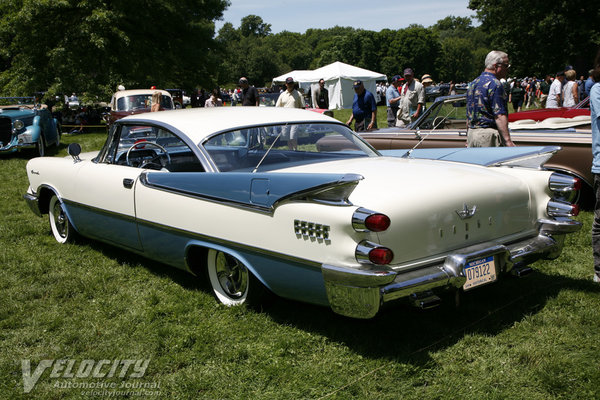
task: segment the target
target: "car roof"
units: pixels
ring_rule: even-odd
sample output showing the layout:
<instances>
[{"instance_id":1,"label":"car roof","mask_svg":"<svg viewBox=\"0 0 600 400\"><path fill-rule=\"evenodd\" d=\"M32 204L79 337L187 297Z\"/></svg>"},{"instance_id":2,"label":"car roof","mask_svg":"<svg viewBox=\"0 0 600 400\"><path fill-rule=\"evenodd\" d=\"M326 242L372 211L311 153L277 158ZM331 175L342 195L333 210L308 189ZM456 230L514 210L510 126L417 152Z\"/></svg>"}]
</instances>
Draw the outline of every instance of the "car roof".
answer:
<instances>
[{"instance_id":1,"label":"car roof","mask_svg":"<svg viewBox=\"0 0 600 400\"><path fill-rule=\"evenodd\" d=\"M127 96L136 95L152 95L154 92L159 91L162 95L166 96L171 97L171 95L168 91L159 89L132 89L130 90L124 90L115 92L113 96L116 98L119 98Z\"/></svg>"},{"instance_id":2,"label":"car roof","mask_svg":"<svg viewBox=\"0 0 600 400\"><path fill-rule=\"evenodd\" d=\"M134 122L139 123L154 123L168 125L184 133L195 143L199 143L214 133L257 126L291 123L334 123L343 125L340 121L325 115L301 109L278 107L243 107L224 107L192 108L177 110L145 113L129 116L119 120L118 123Z\"/></svg>"}]
</instances>

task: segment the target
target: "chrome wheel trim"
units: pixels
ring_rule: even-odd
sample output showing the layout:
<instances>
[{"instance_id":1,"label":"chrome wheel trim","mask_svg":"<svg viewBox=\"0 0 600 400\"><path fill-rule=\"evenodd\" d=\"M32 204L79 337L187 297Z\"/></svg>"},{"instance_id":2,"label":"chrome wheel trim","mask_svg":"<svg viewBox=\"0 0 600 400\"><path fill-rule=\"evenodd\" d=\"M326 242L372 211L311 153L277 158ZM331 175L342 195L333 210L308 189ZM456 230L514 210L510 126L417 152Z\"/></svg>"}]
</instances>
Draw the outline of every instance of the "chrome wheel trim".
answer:
<instances>
[{"instance_id":1,"label":"chrome wheel trim","mask_svg":"<svg viewBox=\"0 0 600 400\"><path fill-rule=\"evenodd\" d=\"M223 304L230 306L242 305L247 300L249 285L249 272L245 265L235 257L220 251L210 249L208 253L208 274L211 286L217 299Z\"/></svg>"},{"instance_id":2,"label":"chrome wheel trim","mask_svg":"<svg viewBox=\"0 0 600 400\"><path fill-rule=\"evenodd\" d=\"M70 232L69 231L69 225L68 218L65 213L61 203L57 197L53 196L50 201L49 208L49 218L52 232L56 240L60 243L65 243L68 241Z\"/></svg>"}]
</instances>

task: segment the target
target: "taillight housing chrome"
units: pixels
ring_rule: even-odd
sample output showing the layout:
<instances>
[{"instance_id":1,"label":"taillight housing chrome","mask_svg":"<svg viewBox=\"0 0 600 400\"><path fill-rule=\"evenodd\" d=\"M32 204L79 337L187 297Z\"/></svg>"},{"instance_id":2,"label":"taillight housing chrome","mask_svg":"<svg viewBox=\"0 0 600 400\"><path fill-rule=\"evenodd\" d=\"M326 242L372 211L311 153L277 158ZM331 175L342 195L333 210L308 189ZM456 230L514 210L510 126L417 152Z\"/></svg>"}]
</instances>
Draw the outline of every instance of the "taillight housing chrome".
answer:
<instances>
[{"instance_id":1,"label":"taillight housing chrome","mask_svg":"<svg viewBox=\"0 0 600 400\"><path fill-rule=\"evenodd\" d=\"M572 202L576 197L577 191L581 189L582 181L577 177L559 173L553 173L549 179L548 185L552 195L553 199L565 202Z\"/></svg>"},{"instance_id":2,"label":"taillight housing chrome","mask_svg":"<svg viewBox=\"0 0 600 400\"><path fill-rule=\"evenodd\" d=\"M558 200L549 200L547 207L547 212L549 216L556 217L566 217L577 216L579 213L579 207L577 204L573 204L566 202Z\"/></svg>"},{"instance_id":3,"label":"taillight housing chrome","mask_svg":"<svg viewBox=\"0 0 600 400\"><path fill-rule=\"evenodd\" d=\"M364 240L357 245L355 255L357 261L362 264L371 264L384 265L388 264L392 261L393 257L393 253L391 249L369 241Z\"/></svg>"},{"instance_id":4,"label":"taillight housing chrome","mask_svg":"<svg viewBox=\"0 0 600 400\"><path fill-rule=\"evenodd\" d=\"M352 219L352 225L355 230L359 232L381 232L387 230L391 223L390 219L387 215L363 208L358 208L354 213Z\"/></svg>"}]
</instances>

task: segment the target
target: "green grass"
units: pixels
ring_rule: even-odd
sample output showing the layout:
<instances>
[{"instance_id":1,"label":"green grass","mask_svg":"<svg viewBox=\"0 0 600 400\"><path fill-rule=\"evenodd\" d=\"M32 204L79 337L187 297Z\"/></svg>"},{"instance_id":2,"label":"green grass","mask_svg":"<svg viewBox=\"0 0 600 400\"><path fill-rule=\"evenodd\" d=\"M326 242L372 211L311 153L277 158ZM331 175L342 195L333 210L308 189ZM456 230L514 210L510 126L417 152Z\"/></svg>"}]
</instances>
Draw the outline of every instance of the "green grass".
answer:
<instances>
[{"instance_id":1,"label":"green grass","mask_svg":"<svg viewBox=\"0 0 600 400\"><path fill-rule=\"evenodd\" d=\"M0 232L0 398L72 399L87 398L80 389L54 387L57 381L94 382L94 378L54 379L46 370L30 394L24 394L20 360L30 359L33 369L43 359L101 360L151 359L145 375L137 380L114 377L101 381L158 383L160 394L148 398L183 399L600 399L600 285L592 283L591 229L592 214L585 212L577 218L585 224L581 232L568 237L564 254L557 260L536 263L537 272L523 279L507 279L483 289L464 294L458 309L448 297L440 308L423 312L403 306L391 307L372 320L363 321L343 318L324 308L279 299L264 311L218 306L203 283L183 272L100 243L84 240L78 244L58 245L51 236L48 221L34 216L21 198L27 187L25 156L13 155L0 158L0 201L4 209ZM57 156L66 156L66 143L78 141L85 151L99 148L106 134L86 134L65 138Z\"/></svg>"}]
</instances>

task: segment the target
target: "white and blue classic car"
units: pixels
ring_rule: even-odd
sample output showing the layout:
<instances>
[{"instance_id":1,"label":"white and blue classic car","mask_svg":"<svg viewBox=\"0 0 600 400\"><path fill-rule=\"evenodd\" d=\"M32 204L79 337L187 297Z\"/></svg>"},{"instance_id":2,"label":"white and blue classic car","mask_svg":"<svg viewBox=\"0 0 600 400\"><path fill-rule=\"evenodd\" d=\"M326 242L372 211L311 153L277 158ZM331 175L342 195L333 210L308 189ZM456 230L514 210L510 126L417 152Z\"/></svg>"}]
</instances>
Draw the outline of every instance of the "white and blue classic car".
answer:
<instances>
[{"instance_id":1,"label":"white and blue classic car","mask_svg":"<svg viewBox=\"0 0 600 400\"><path fill-rule=\"evenodd\" d=\"M81 154L76 144L69 146L70 158L35 158L26 164L30 185L24 199L37 215L48 214L53 236L62 244L80 235L109 243L207 278L218 301L230 305L257 302L265 293L330 307L339 314L359 318L372 318L384 303L406 298L422 308L438 304L441 290L468 291L499 280L508 275L522 275L531 269L526 265L538 260L559 257L566 234L579 230L581 224L569 218L578 212L572 202L579 183L577 179L539 168L559 147L397 150L381 155L340 121L302 109L239 107L235 108L191 109L140 114L116 120L101 151ZM342 150L318 151L316 140L294 141L298 137L334 136L343 141Z\"/></svg>"},{"instance_id":2,"label":"white and blue classic car","mask_svg":"<svg viewBox=\"0 0 600 400\"><path fill-rule=\"evenodd\" d=\"M41 105L33 104L33 98L31 98L31 104L13 104L21 100L25 100L30 98L1 98L0 103L12 103L9 105L0 105L0 153L10 153L26 149L35 149L35 154L41 156L45 155L46 147L50 145L59 146L61 132L57 121L46 107Z\"/></svg>"}]
</instances>

